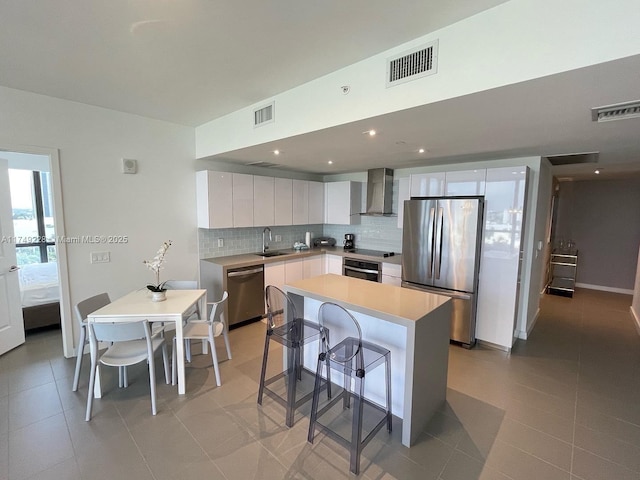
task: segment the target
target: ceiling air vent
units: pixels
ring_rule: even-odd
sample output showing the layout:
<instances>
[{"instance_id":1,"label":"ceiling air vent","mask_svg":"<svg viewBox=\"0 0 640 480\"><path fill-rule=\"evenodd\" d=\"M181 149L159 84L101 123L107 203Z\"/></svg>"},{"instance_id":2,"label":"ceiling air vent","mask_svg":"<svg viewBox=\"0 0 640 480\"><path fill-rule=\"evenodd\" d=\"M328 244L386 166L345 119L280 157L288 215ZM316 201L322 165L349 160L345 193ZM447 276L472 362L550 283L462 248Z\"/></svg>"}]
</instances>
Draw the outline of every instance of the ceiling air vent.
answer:
<instances>
[{"instance_id":1,"label":"ceiling air vent","mask_svg":"<svg viewBox=\"0 0 640 480\"><path fill-rule=\"evenodd\" d=\"M251 162L246 164L247 166L251 166L268 168L272 168L281 167L281 165L273 163L261 161L254 161L256 162Z\"/></svg>"},{"instance_id":2,"label":"ceiling air vent","mask_svg":"<svg viewBox=\"0 0 640 480\"><path fill-rule=\"evenodd\" d=\"M587 163L597 163L599 159L599 152L587 152L583 153L577 153L557 155L550 155L546 157L553 166L568 165L580 164Z\"/></svg>"},{"instance_id":3,"label":"ceiling air vent","mask_svg":"<svg viewBox=\"0 0 640 480\"><path fill-rule=\"evenodd\" d=\"M636 101L628 102L593 108L591 109L592 115L592 121L598 122L602 122L640 117L640 100Z\"/></svg>"},{"instance_id":4,"label":"ceiling air vent","mask_svg":"<svg viewBox=\"0 0 640 480\"><path fill-rule=\"evenodd\" d=\"M387 87L395 85L420 78L437 73L438 40L428 44L417 48L394 57L389 58L387 62L387 77L386 81Z\"/></svg>"},{"instance_id":5,"label":"ceiling air vent","mask_svg":"<svg viewBox=\"0 0 640 480\"><path fill-rule=\"evenodd\" d=\"M274 120L274 110L275 106L273 101L272 103L268 105L255 110L254 111L254 127L261 126L268 123L272 123Z\"/></svg>"}]
</instances>

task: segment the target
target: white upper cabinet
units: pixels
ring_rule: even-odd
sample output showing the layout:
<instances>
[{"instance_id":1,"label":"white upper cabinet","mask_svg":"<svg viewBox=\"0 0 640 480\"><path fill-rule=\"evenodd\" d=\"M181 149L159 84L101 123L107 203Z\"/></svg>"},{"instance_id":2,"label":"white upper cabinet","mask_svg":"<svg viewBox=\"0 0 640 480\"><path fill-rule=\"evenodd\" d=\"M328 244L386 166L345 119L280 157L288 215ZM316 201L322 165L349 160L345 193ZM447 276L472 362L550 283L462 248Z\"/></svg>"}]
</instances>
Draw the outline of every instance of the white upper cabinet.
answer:
<instances>
[{"instance_id":1,"label":"white upper cabinet","mask_svg":"<svg viewBox=\"0 0 640 480\"><path fill-rule=\"evenodd\" d=\"M309 213L308 209L309 205L309 182L307 181L293 179L293 198L292 221L292 225L301 225L308 224L309 217Z\"/></svg>"},{"instance_id":2,"label":"white upper cabinet","mask_svg":"<svg viewBox=\"0 0 640 480\"><path fill-rule=\"evenodd\" d=\"M308 181L308 224L320 224L324 223L324 183L322 182Z\"/></svg>"},{"instance_id":3,"label":"white upper cabinet","mask_svg":"<svg viewBox=\"0 0 640 480\"><path fill-rule=\"evenodd\" d=\"M275 178L275 200L274 225L292 225L293 200L293 186L292 179L282 178Z\"/></svg>"},{"instance_id":4,"label":"white upper cabinet","mask_svg":"<svg viewBox=\"0 0 640 480\"><path fill-rule=\"evenodd\" d=\"M445 196L468 196L485 195L485 189L486 169L479 169L475 170L446 172L445 177Z\"/></svg>"},{"instance_id":5,"label":"white upper cabinet","mask_svg":"<svg viewBox=\"0 0 640 480\"><path fill-rule=\"evenodd\" d=\"M241 174L234 173L232 176L233 187L232 196L233 218L233 227L249 227L253 226L253 200L254 196L253 183L253 175Z\"/></svg>"},{"instance_id":6,"label":"white upper cabinet","mask_svg":"<svg viewBox=\"0 0 640 480\"><path fill-rule=\"evenodd\" d=\"M253 226L271 226L275 224L275 181L274 177L257 176L253 176Z\"/></svg>"},{"instance_id":7,"label":"white upper cabinet","mask_svg":"<svg viewBox=\"0 0 640 480\"><path fill-rule=\"evenodd\" d=\"M411 180L410 193L411 197L444 196L445 176L445 172L437 172L433 173L415 174L411 175Z\"/></svg>"},{"instance_id":8,"label":"white upper cabinet","mask_svg":"<svg viewBox=\"0 0 640 480\"><path fill-rule=\"evenodd\" d=\"M197 171L196 176L197 208L197 223L199 228L229 228L233 227L232 197L233 186L231 173L211 171Z\"/></svg>"},{"instance_id":9,"label":"white upper cabinet","mask_svg":"<svg viewBox=\"0 0 640 480\"><path fill-rule=\"evenodd\" d=\"M338 224L347 225L360 223L360 212L362 200L362 187L361 182L345 181L339 182L331 182L325 184L325 204L326 206L324 223L331 224Z\"/></svg>"},{"instance_id":10,"label":"white upper cabinet","mask_svg":"<svg viewBox=\"0 0 640 480\"><path fill-rule=\"evenodd\" d=\"M399 178L398 190L397 223L398 228L403 228L404 206L404 201L409 200L411 196L410 191L410 177Z\"/></svg>"},{"instance_id":11,"label":"white upper cabinet","mask_svg":"<svg viewBox=\"0 0 640 480\"><path fill-rule=\"evenodd\" d=\"M301 180L292 180L292 225L322 224L324 217L324 184L320 182Z\"/></svg>"}]
</instances>

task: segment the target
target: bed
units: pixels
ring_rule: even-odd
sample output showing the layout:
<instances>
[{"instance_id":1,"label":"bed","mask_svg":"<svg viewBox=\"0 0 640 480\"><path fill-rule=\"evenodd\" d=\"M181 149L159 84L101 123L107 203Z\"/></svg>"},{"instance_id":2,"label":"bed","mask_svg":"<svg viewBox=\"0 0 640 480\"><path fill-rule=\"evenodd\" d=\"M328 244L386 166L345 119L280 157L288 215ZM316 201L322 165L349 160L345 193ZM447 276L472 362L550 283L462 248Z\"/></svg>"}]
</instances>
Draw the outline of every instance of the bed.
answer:
<instances>
[{"instance_id":1,"label":"bed","mask_svg":"<svg viewBox=\"0 0 640 480\"><path fill-rule=\"evenodd\" d=\"M25 331L48 326L60 325L59 288L57 262L21 265L19 272L19 279Z\"/></svg>"}]
</instances>

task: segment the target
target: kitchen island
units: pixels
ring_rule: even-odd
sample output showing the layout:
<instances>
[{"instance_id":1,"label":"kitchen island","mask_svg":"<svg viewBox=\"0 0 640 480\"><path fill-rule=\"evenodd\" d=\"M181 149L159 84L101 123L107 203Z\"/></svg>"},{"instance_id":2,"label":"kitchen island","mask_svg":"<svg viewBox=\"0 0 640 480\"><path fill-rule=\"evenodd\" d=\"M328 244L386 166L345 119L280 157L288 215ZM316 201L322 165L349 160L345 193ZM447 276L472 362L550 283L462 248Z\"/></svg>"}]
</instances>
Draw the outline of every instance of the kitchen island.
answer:
<instances>
[{"instance_id":1,"label":"kitchen island","mask_svg":"<svg viewBox=\"0 0 640 480\"><path fill-rule=\"evenodd\" d=\"M324 302L334 302L346 308L360 323L363 338L391 350L392 413L403 420L402 443L408 447L413 444L437 409L445 402L446 396L451 305L449 297L338 275L326 274L298 281L285 285L285 289L295 303L297 311L307 319L317 321L318 307ZM383 374L380 378L368 383L375 387L365 395L383 405L384 387ZM315 371L317 358L304 358L305 367Z\"/></svg>"}]
</instances>

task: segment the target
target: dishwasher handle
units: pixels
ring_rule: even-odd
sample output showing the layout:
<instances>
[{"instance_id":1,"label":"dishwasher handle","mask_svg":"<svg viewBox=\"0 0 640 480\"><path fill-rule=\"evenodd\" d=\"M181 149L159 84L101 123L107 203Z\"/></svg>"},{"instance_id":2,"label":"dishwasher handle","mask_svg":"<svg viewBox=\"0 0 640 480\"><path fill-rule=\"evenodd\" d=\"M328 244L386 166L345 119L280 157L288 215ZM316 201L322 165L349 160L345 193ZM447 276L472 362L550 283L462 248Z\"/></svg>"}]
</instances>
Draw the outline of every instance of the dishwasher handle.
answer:
<instances>
[{"instance_id":1,"label":"dishwasher handle","mask_svg":"<svg viewBox=\"0 0 640 480\"><path fill-rule=\"evenodd\" d=\"M249 270L233 271L229 271L227 274L228 277L242 277L254 274L263 272L263 268L258 268Z\"/></svg>"}]
</instances>

